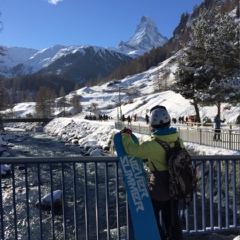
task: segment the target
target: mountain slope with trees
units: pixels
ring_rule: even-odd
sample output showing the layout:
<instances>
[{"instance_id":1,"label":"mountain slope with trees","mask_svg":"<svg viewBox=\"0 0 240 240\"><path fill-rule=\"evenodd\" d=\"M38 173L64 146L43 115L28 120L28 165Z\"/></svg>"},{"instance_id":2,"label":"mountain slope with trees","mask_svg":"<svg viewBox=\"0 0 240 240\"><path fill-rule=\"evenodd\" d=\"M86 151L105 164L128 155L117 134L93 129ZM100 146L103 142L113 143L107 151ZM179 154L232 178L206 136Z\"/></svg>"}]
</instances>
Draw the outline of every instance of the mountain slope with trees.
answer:
<instances>
[{"instance_id":1,"label":"mountain slope with trees","mask_svg":"<svg viewBox=\"0 0 240 240\"><path fill-rule=\"evenodd\" d=\"M206 19L210 20L215 13L214 21L218 21L220 15L230 13L235 9L235 18L239 18L239 0L227 0L223 1L219 0L205 0L203 3L195 7L192 14L187 13L183 13L181 17L180 21L178 25L173 32L173 36L167 43L162 46L153 49L142 56L134 59L124 66L121 66L114 70L107 78L101 79L102 82L106 82L112 79L121 79L127 76L139 73L145 71L150 68L157 65L170 57L182 49L184 43L190 41L190 35L193 30L192 26L193 22L197 22L200 16L200 12L204 9L208 9L208 15L205 15Z\"/></svg>"}]
</instances>

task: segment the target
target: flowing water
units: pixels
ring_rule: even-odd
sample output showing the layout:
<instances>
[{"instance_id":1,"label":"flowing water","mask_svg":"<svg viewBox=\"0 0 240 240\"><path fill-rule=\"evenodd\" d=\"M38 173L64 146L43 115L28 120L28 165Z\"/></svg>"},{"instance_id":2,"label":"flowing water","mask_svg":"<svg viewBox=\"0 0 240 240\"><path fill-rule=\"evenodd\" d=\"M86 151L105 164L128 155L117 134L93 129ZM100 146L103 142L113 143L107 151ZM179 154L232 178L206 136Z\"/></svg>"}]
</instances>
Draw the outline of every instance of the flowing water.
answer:
<instances>
[{"instance_id":1,"label":"flowing water","mask_svg":"<svg viewBox=\"0 0 240 240\"><path fill-rule=\"evenodd\" d=\"M15 239L14 226L14 205L18 213L20 212L17 224L18 228L18 239L26 239L27 233L26 225L28 224L25 218L26 214L25 206L26 200L26 189L24 186L26 171L28 177L27 181L30 183L28 192L31 221L31 235L30 239L39 239L38 234L40 221L39 218L39 209L34 206L39 196L39 180L41 187L41 192L49 192L51 180L49 176L49 165L42 164L40 168L41 174L41 180L36 177L39 172L39 167L37 166L22 170L17 169L14 174L15 178L16 195L14 204L12 197L7 190L12 188L11 178L6 178L2 179L3 199L4 212L10 212L4 219L5 229L4 239L9 240ZM65 195L67 202L65 217L68 224L67 230L67 240L74 239L74 222L73 218L74 212L72 211L74 203L73 193L77 195L79 209L77 209L78 222L84 226L85 222L84 204L85 192L79 189L84 189L85 180L83 171L87 170L88 191L88 204L94 206L88 211L89 216L93 218L89 225L90 231L90 239L96 239L95 194L94 178L96 169L92 163L85 170L83 164L76 164L76 169L77 189L74 189L73 182L73 165L64 166L64 175ZM61 157L65 156L69 157L81 155L82 151L77 145L68 145L52 136L47 135L46 133L19 131L10 131L18 136L22 141L13 141L14 147L9 150L12 157ZM115 174L109 169L109 189L114 195L109 197L110 205L109 215L110 226L116 227L116 207L114 207L115 201ZM43 231L50 234L43 238L47 240L50 240L52 216L50 212L41 212L42 218L42 224ZM63 216L62 211L55 212L56 215L54 221L56 222L55 233L57 240L64 239L62 222ZM60 179L52 182L54 189L61 189L61 173L62 175L61 165L54 164L53 169L54 179ZM99 192L105 194L104 173L104 167L98 167L99 174L98 185L100 189ZM121 187L120 200L120 211L125 211L125 199L124 188ZM105 209L105 202L99 201L99 213L101 218L106 219L106 212L100 209ZM86 239L85 233L79 232L80 239ZM107 238L104 232L103 232L103 239ZM107 223L99 223L99 226ZM120 220L124 222L125 218Z\"/></svg>"},{"instance_id":2,"label":"flowing water","mask_svg":"<svg viewBox=\"0 0 240 240\"><path fill-rule=\"evenodd\" d=\"M13 142L15 146L14 147L10 152L15 157L43 157L45 156L50 157L54 157L69 156L67 157L76 156L80 156L81 154L81 149L76 145L66 144L55 137L54 136L50 136L43 132L36 132L16 131L11 131L11 133L13 133L19 136L24 141L21 141Z\"/></svg>"}]
</instances>

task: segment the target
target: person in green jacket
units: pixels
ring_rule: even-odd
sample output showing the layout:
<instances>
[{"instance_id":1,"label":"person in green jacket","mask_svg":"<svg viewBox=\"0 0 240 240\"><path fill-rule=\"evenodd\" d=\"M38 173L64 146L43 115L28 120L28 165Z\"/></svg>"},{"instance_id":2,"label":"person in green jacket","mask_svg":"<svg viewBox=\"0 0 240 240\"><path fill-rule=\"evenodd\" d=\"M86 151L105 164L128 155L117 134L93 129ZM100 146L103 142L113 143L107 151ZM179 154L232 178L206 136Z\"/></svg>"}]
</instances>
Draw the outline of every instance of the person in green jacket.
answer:
<instances>
[{"instance_id":1,"label":"person in green jacket","mask_svg":"<svg viewBox=\"0 0 240 240\"><path fill-rule=\"evenodd\" d=\"M150 195L161 239L181 240L183 239L182 232L182 225L178 215L178 209L179 201L176 199L171 199L169 193L169 187L168 183L169 175L166 160L166 152L160 144L153 139L158 138L166 142L172 147L173 147L178 137L177 129L170 127L171 119L168 112L164 106L157 105L150 110L150 116L149 121L151 132L151 138L147 141L145 141L140 144L135 144L131 136L132 131L126 128L122 130L122 142L126 153L132 156L139 157L142 159L147 159L148 165L151 171L151 174L149 184ZM164 227L160 226L159 215L161 210ZM183 149L184 147L183 142L180 138L180 144Z\"/></svg>"}]
</instances>

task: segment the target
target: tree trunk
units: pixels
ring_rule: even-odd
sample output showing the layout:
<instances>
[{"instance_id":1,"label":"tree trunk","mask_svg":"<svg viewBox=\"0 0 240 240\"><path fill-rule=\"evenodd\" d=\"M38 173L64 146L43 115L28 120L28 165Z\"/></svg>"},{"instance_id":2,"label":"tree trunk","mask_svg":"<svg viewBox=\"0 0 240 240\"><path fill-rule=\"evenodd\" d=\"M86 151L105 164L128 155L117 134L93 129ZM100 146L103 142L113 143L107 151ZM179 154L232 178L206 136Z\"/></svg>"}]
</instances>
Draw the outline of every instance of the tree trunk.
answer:
<instances>
[{"instance_id":1,"label":"tree trunk","mask_svg":"<svg viewBox=\"0 0 240 240\"><path fill-rule=\"evenodd\" d=\"M216 103L217 109L217 113L219 116L221 120L221 103L219 102Z\"/></svg>"},{"instance_id":2,"label":"tree trunk","mask_svg":"<svg viewBox=\"0 0 240 240\"><path fill-rule=\"evenodd\" d=\"M193 101L193 105L195 110L196 116L196 122L200 123L201 121L200 117L199 108L196 100L194 98Z\"/></svg>"}]
</instances>

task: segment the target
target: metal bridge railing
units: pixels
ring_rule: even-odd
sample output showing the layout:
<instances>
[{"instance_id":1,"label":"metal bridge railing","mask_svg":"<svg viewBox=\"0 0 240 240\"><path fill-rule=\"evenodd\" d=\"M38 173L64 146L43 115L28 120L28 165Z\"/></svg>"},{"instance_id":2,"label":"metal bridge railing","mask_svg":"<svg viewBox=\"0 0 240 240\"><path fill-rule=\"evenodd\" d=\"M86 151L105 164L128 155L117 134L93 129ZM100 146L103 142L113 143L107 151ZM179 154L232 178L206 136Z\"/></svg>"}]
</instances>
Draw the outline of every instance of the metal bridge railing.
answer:
<instances>
[{"instance_id":1,"label":"metal bridge railing","mask_svg":"<svg viewBox=\"0 0 240 240\"><path fill-rule=\"evenodd\" d=\"M129 239L132 229L128 228L128 220L126 195L123 179L117 161L117 157L73 157L51 158L45 157L43 158L0 158L0 164L7 164L11 166L11 174L6 176L0 176L0 239L7 239L120 239ZM198 179L197 188L191 204L185 212L184 234L197 234L231 230L240 230L240 156L194 156L193 160ZM60 190L62 194L61 201L57 201L57 206L51 201L49 207L42 207L45 202L43 196L50 193L50 200L54 198L54 190Z\"/></svg>"},{"instance_id":2,"label":"metal bridge railing","mask_svg":"<svg viewBox=\"0 0 240 240\"><path fill-rule=\"evenodd\" d=\"M121 209L125 209L125 191L122 186L121 178L118 173L117 157L111 157L106 158L100 157L96 158L92 157L49 158L0 158L0 164L6 164L11 165L12 172L10 176L1 177L0 196L0 239L41 239L45 240L54 239L110 239L110 230L116 228L118 239L121 239L120 226L126 225L126 212ZM62 202L57 202L57 206L51 201L49 207L43 207L46 201L42 199L43 196L50 193L51 199L54 199L53 195L55 190L62 190ZM38 208L35 204L39 201Z\"/></svg>"},{"instance_id":3,"label":"metal bridge railing","mask_svg":"<svg viewBox=\"0 0 240 240\"><path fill-rule=\"evenodd\" d=\"M214 134L214 129L209 127L178 127L178 131L181 138L186 142L196 143L202 145L212 146L216 147L225 148L231 150L240 150L240 128L236 129L222 129L221 131L220 138L221 136L221 141L214 141L213 138ZM151 134L149 126L145 126L138 124L134 123L128 125L127 123L119 122L115 122L115 128L120 130L124 128L125 127L132 129L132 131L136 133L149 135Z\"/></svg>"},{"instance_id":4,"label":"metal bridge railing","mask_svg":"<svg viewBox=\"0 0 240 240\"><path fill-rule=\"evenodd\" d=\"M49 117L39 118L41 117L37 118L29 117L28 118L26 117L10 118L1 118L0 116L0 121L4 122L2 123L17 122L41 122L48 123L52 120L54 119Z\"/></svg>"}]
</instances>

